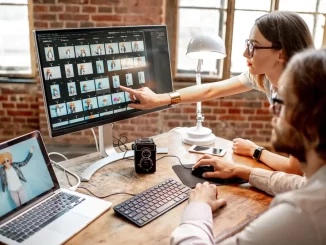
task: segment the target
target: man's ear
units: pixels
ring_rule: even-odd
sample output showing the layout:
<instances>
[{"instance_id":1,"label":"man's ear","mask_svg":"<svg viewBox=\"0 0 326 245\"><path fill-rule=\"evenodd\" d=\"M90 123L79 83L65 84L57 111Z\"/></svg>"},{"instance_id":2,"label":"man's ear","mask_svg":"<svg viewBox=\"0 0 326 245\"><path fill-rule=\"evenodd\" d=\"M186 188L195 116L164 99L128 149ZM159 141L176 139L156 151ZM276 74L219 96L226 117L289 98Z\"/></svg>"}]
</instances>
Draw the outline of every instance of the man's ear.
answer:
<instances>
[{"instance_id":1,"label":"man's ear","mask_svg":"<svg viewBox=\"0 0 326 245\"><path fill-rule=\"evenodd\" d=\"M287 59L286 58L285 52L283 50L282 48L279 52L279 58L278 56L279 62L284 63L285 63Z\"/></svg>"}]
</instances>

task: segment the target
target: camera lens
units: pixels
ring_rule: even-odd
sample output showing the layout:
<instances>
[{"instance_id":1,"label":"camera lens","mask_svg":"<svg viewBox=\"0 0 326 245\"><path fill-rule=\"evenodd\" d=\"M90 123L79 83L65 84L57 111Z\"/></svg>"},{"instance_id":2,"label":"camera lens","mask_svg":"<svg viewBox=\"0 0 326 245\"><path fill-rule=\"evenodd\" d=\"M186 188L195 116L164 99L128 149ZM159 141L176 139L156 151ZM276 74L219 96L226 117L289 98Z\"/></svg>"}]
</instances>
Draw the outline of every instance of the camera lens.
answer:
<instances>
[{"instance_id":1,"label":"camera lens","mask_svg":"<svg viewBox=\"0 0 326 245\"><path fill-rule=\"evenodd\" d=\"M142 168L147 170L151 168L152 166L152 161L149 157L148 159L142 159L140 163L141 167Z\"/></svg>"},{"instance_id":2,"label":"camera lens","mask_svg":"<svg viewBox=\"0 0 326 245\"><path fill-rule=\"evenodd\" d=\"M147 158L149 158L151 155L151 151L148 149L143 149L141 155L142 153L142 157Z\"/></svg>"}]
</instances>

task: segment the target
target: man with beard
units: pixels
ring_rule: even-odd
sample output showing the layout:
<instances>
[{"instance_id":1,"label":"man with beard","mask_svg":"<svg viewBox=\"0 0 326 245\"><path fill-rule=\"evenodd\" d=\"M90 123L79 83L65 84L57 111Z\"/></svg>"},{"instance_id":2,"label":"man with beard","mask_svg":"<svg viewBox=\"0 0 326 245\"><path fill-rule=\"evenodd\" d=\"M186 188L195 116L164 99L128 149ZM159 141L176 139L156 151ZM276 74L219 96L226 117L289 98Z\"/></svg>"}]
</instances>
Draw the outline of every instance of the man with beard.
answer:
<instances>
[{"instance_id":1,"label":"man with beard","mask_svg":"<svg viewBox=\"0 0 326 245\"><path fill-rule=\"evenodd\" d=\"M326 184L326 82L326 49L320 50L310 50L294 55L281 77L278 98L274 98L271 110L274 115L272 122L273 129L272 134L272 144L276 151L284 152L292 155L300 161L301 167L308 181L302 188L277 195L272 202L268 211L252 222L242 231L220 243L224 245L235 244L262 244L266 245L273 244L326 244ZM197 184L196 188L190 192L189 203L184 212L180 226L172 233L171 244L215 244L213 233L213 220L211 212L226 204L226 200L217 198L216 186L206 182L202 184ZM219 161L212 157L205 156L197 162L196 167L203 165L211 165L215 168L214 176L219 178L242 177L250 180L253 176L253 169ZM274 173L271 172L265 181L273 183Z\"/></svg>"}]
</instances>

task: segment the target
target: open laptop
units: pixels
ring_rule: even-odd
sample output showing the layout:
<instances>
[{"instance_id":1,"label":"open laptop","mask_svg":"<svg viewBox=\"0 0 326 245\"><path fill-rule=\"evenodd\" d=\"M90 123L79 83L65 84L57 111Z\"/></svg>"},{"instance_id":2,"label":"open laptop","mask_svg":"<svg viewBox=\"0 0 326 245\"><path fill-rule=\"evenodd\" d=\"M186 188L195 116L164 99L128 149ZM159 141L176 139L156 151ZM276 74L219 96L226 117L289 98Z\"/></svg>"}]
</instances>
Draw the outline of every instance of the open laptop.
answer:
<instances>
[{"instance_id":1,"label":"open laptop","mask_svg":"<svg viewBox=\"0 0 326 245\"><path fill-rule=\"evenodd\" d=\"M66 241L85 227L104 212L110 208L111 203L106 201L95 198L65 189L60 188L41 136L38 130L28 134L0 144L0 243L13 244L60 244Z\"/></svg>"}]
</instances>

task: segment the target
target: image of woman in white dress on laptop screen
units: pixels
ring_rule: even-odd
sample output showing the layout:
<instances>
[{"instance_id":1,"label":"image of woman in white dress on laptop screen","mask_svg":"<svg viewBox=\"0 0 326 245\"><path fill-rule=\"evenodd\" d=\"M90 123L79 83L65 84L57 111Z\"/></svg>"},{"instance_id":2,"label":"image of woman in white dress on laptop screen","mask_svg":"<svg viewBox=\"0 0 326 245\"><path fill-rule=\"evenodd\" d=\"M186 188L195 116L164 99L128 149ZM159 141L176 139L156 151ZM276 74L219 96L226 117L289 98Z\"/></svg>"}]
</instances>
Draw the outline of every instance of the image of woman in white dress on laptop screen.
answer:
<instances>
[{"instance_id":1,"label":"image of woman in white dress on laptop screen","mask_svg":"<svg viewBox=\"0 0 326 245\"><path fill-rule=\"evenodd\" d=\"M33 155L34 147L31 147L27 156L25 160L21 162L13 162L13 157L11 153L5 152L0 154L0 178L2 187L2 191L5 192L7 186L10 195L16 206L17 207L27 202L28 201L27 196L21 181L28 182L22 173L21 168L28 164Z\"/></svg>"}]
</instances>

